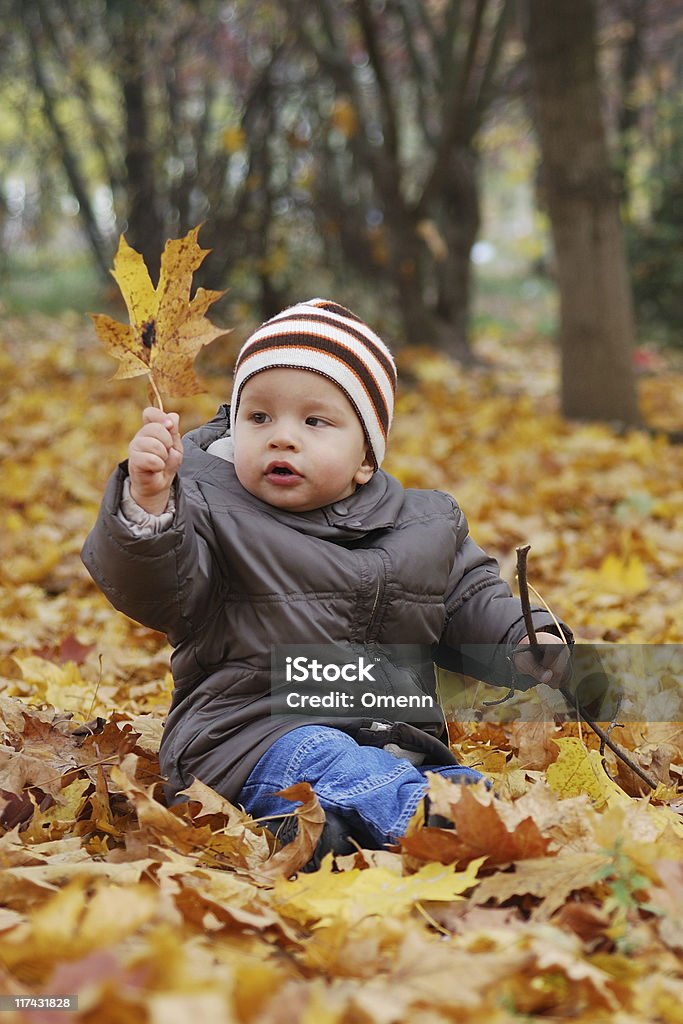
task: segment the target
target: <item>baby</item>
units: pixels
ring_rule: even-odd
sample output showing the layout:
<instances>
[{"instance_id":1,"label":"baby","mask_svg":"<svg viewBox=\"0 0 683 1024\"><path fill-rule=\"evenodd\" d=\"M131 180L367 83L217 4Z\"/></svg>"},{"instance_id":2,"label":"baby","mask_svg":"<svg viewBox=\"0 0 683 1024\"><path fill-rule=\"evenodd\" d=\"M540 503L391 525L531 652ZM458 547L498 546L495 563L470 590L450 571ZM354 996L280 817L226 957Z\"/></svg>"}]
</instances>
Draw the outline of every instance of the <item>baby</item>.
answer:
<instances>
[{"instance_id":1,"label":"baby","mask_svg":"<svg viewBox=\"0 0 683 1024\"><path fill-rule=\"evenodd\" d=\"M449 748L445 721L436 700L433 664L457 668L463 645L477 645L476 675L499 685L511 686L510 654L528 643L520 604L500 576L497 563L472 541L463 512L449 495L431 490L407 489L381 468L393 413L397 371L389 348L361 319L335 302L315 299L292 306L259 327L243 345L236 362L231 405L181 441L178 416L149 407L129 448L129 459L111 476L98 520L83 548L83 562L113 605L141 623L166 633L173 649L174 692L159 754L169 802L177 801L195 776L257 817L287 814L292 806L274 793L299 780L311 783L331 823L318 851L347 849L349 836L375 848L401 837L426 790L425 771L436 771L456 782L479 780L479 774L458 764ZM421 694L436 710L404 720L356 708L339 715L313 708L297 715L273 713L271 653L286 645L316 645L316 650L347 648L381 665L384 694ZM519 667L536 681L560 687L568 675L570 630L560 636L546 611L533 610L543 659L522 652ZM412 663L394 651L429 650L430 657Z\"/></svg>"}]
</instances>

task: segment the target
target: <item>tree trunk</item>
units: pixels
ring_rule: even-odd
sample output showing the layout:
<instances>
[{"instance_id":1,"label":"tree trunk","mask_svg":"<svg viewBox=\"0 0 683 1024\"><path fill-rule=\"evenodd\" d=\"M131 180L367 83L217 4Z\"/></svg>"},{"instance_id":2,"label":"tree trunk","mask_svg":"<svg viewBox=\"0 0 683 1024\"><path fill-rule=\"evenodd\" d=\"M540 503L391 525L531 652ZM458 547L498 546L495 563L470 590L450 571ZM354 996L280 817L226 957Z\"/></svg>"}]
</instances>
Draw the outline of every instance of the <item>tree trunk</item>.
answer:
<instances>
[{"instance_id":1,"label":"tree trunk","mask_svg":"<svg viewBox=\"0 0 683 1024\"><path fill-rule=\"evenodd\" d=\"M480 183L479 162L473 145L461 145L453 149L450 156L448 180L444 184L439 205L441 215L439 221L442 226L445 244L443 254L439 253L438 247L432 249L437 296L435 309L439 325L437 344L465 362L474 362L474 356L469 343L472 279L471 251L480 229Z\"/></svg>"},{"instance_id":2,"label":"tree trunk","mask_svg":"<svg viewBox=\"0 0 683 1024\"><path fill-rule=\"evenodd\" d=\"M601 97L595 50L595 0L523 0L522 8L531 87L531 97L542 154L542 187L552 227L560 291L561 395L563 412L567 417L635 424L639 421L632 357L634 330L632 301L615 188L601 114Z\"/></svg>"},{"instance_id":3,"label":"tree trunk","mask_svg":"<svg viewBox=\"0 0 683 1024\"><path fill-rule=\"evenodd\" d=\"M66 131L57 114L57 103L49 81L49 77L44 68L40 49L41 19L42 4L38 4L33 8L25 12L19 2L16 6L19 22L23 25L27 40L30 60L36 84L43 101L43 108L46 120L54 135L68 182L77 201L89 243L98 268L103 277L108 278L109 251L107 245L100 232L85 181L78 160Z\"/></svg>"},{"instance_id":4,"label":"tree trunk","mask_svg":"<svg viewBox=\"0 0 683 1024\"><path fill-rule=\"evenodd\" d=\"M158 279L161 253L165 242L163 224L159 209L159 190L156 183L147 104L145 73L144 22L141 14L132 12L123 22L121 63L122 91L125 119L125 162L128 199L128 228L126 235L128 243L142 254L153 280Z\"/></svg>"}]
</instances>

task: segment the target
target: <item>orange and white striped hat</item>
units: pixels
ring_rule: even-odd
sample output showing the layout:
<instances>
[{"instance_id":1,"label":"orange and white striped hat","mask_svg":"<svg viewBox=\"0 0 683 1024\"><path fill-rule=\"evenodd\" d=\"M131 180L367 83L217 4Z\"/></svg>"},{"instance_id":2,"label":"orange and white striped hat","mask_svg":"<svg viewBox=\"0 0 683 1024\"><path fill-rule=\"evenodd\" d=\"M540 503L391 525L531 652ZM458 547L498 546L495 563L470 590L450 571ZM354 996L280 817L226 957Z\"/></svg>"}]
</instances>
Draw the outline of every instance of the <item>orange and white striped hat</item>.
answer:
<instances>
[{"instance_id":1,"label":"orange and white striped hat","mask_svg":"<svg viewBox=\"0 0 683 1024\"><path fill-rule=\"evenodd\" d=\"M231 410L231 429L233 433L242 389L250 378L264 370L285 367L308 370L328 378L342 390L355 410L362 425L377 468L384 458L389 430L392 422L397 376L395 363L388 347L361 319L344 307L332 301L316 298L289 307L261 325L246 341L239 352L235 366Z\"/></svg>"}]
</instances>

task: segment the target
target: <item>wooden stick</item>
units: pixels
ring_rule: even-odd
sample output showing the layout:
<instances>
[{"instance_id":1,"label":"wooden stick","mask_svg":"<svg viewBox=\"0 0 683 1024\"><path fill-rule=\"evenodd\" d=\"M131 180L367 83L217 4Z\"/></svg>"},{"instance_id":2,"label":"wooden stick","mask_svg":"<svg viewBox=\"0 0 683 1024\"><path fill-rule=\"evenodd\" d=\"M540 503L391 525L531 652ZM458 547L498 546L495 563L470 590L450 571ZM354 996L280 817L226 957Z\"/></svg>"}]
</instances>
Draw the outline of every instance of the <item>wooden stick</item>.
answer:
<instances>
[{"instance_id":1,"label":"wooden stick","mask_svg":"<svg viewBox=\"0 0 683 1024\"><path fill-rule=\"evenodd\" d=\"M639 778L653 791L657 788L658 783L629 757L609 736L588 713L578 701L578 697L565 687L560 687L559 691L566 701L599 737L602 743L610 748L615 755ZM517 572L519 592L526 630L532 650L540 649L532 619L527 576L527 558L530 545L517 548Z\"/></svg>"},{"instance_id":2,"label":"wooden stick","mask_svg":"<svg viewBox=\"0 0 683 1024\"><path fill-rule=\"evenodd\" d=\"M523 615L528 639L534 653L539 649L531 611L527 577L527 558L531 545L528 544L522 547L517 547L516 551L517 555L517 576Z\"/></svg>"}]
</instances>

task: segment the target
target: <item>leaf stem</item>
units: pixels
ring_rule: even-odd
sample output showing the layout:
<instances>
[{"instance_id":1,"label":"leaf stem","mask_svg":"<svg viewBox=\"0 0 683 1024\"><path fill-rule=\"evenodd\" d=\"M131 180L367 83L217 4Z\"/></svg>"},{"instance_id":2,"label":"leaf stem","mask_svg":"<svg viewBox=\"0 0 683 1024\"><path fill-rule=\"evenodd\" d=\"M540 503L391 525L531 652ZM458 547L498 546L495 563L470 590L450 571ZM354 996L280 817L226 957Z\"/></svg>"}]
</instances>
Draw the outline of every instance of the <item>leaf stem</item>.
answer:
<instances>
[{"instance_id":1,"label":"leaf stem","mask_svg":"<svg viewBox=\"0 0 683 1024\"><path fill-rule=\"evenodd\" d=\"M162 399L154 378L152 371L150 370L148 373L149 382L155 398L157 406L163 412L165 412Z\"/></svg>"}]
</instances>

